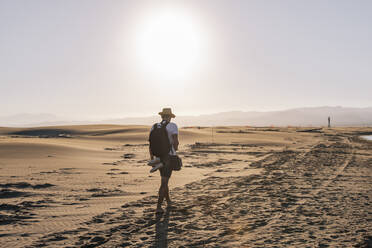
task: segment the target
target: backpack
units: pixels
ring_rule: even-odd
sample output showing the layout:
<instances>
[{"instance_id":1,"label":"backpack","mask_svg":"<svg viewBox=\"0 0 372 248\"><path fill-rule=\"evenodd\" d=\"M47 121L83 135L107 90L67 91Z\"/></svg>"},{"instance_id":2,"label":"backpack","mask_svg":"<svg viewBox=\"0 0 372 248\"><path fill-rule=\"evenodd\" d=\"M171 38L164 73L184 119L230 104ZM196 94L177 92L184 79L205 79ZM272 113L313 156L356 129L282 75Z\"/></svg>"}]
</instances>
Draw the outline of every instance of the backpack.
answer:
<instances>
[{"instance_id":1,"label":"backpack","mask_svg":"<svg viewBox=\"0 0 372 248\"><path fill-rule=\"evenodd\" d=\"M157 123L153 125L153 128L150 134L149 140L150 144L150 149L153 155L157 157L161 157L168 154L171 148L171 146L166 128L168 124L168 122L161 122L159 128Z\"/></svg>"}]
</instances>

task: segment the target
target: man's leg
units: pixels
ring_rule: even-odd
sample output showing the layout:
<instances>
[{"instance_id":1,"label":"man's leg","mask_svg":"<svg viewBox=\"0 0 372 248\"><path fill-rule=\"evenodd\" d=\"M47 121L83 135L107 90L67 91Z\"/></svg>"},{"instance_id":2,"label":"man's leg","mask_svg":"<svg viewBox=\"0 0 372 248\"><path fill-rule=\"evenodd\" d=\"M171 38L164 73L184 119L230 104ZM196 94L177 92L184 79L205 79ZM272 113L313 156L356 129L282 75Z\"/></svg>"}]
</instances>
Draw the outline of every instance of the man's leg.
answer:
<instances>
[{"instance_id":1,"label":"man's leg","mask_svg":"<svg viewBox=\"0 0 372 248\"><path fill-rule=\"evenodd\" d=\"M161 180L161 185L159 189L159 194L158 199L157 210L160 210L161 208L162 203L165 197L168 203L170 202L169 193L168 184L169 178L167 177L163 177L162 175Z\"/></svg>"},{"instance_id":2,"label":"man's leg","mask_svg":"<svg viewBox=\"0 0 372 248\"><path fill-rule=\"evenodd\" d=\"M165 196L168 206L171 202L170 197L169 198L169 193L168 180L165 187ZM169 178L168 179L169 181Z\"/></svg>"}]
</instances>

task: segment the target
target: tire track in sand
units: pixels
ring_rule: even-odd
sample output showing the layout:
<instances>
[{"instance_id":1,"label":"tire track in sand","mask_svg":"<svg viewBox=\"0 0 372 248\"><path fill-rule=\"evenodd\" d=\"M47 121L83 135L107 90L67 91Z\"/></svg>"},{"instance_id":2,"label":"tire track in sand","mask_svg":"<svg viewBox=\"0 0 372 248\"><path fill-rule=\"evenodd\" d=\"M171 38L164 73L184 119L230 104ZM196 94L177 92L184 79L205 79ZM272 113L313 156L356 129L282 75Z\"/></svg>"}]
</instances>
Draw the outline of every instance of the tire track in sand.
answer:
<instances>
[{"instance_id":1,"label":"tire track in sand","mask_svg":"<svg viewBox=\"0 0 372 248\"><path fill-rule=\"evenodd\" d=\"M326 191L328 186L340 175L351 162L354 155L353 145L348 138L343 138L343 142L350 147L350 151L344 153L348 155L339 166L337 166L333 173L327 178L323 179L319 186L313 189L305 194L300 194L299 200L295 200L294 204L292 204L284 209L286 211L279 211L272 215L269 220L265 221L255 229L255 233L259 233L261 229L263 232L267 231L267 226L275 226L276 223L278 227L283 225L277 224L283 221L288 213L294 211L303 205L306 205L308 201L317 197L321 191ZM249 241L249 239L245 240L243 236L241 235L244 228L242 228L241 223L234 223L231 227L232 236L235 238L231 238L239 241L234 244L239 245L242 243ZM327 146L321 142L311 148L310 151L304 154L297 154L297 157L303 158L310 155L316 149L320 147L322 148ZM271 163L272 164L278 162L284 167L289 163L293 161L293 159L290 159L284 163L282 162L283 158L279 155L276 160ZM300 177L294 177L298 179Z\"/></svg>"}]
</instances>

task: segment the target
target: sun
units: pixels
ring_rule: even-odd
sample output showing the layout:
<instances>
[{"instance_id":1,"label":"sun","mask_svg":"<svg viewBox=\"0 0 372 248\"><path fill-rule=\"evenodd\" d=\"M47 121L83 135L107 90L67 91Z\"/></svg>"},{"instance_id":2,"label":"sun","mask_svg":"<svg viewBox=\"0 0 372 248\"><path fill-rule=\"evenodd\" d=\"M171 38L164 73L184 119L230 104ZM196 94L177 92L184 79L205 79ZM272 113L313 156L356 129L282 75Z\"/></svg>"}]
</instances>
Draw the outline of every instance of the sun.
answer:
<instances>
[{"instance_id":1,"label":"sun","mask_svg":"<svg viewBox=\"0 0 372 248\"><path fill-rule=\"evenodd\" d=\"M143 69L153 77L158 77L166 79L172 79L185 78L191 75L196 67L198 66L202 50L201 35L197 25L191 17L179 12L167 10L158 13L147 18L139 28L136 42L138 58Z\"/></svg>"}]
</instances>

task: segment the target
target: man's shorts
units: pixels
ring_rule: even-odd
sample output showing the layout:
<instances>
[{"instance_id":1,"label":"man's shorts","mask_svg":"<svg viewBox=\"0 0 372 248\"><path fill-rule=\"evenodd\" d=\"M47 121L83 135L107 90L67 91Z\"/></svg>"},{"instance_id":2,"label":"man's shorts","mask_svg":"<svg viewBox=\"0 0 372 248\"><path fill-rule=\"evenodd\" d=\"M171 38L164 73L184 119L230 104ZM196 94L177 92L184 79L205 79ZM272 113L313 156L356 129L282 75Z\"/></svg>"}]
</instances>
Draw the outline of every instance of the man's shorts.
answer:
<instances>
[{"instance_id":1,"label":"man's shorts","mask_svg":"<svg viewBox=\"0 0 372 248\"><path fill-rule=\"evenodd\" d=\"M161 177L165 177L170 178L171 175L173 170L171 167L170 161L170 157L169 154L165 156L160 158L161 162L165 165L163 167L159 169Z\"/></svg>"}]
</instances>

